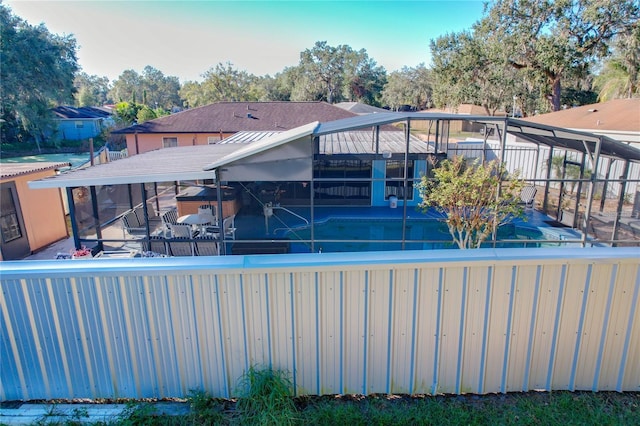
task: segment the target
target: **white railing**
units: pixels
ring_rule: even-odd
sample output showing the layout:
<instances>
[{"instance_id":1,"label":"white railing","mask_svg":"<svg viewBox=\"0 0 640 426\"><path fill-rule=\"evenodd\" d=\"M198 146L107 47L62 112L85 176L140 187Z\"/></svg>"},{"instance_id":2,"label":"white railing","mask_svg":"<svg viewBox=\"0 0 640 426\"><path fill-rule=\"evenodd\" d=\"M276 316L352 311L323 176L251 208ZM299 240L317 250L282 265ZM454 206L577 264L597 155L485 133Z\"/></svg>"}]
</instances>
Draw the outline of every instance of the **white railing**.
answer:
<instances>
[{"instance_id":1,"label":"white railing","mask_svg":"<svg viewBox=\"0 0 640 426\"><path fill-rule=\"evenodd\" d=\"M92 398L184 397L192 390L203 390L221 398L235 396L238 379L252 364L289 371L297 394L392 394L485 393L535 390L594 390L640 391L640 312L637 308L640 290L640 259L635 248L567 248L514 250L461 250L173 258L146 258L4 262L0 281L1 351L0 400Z\"/></svg>"}]
</instances>

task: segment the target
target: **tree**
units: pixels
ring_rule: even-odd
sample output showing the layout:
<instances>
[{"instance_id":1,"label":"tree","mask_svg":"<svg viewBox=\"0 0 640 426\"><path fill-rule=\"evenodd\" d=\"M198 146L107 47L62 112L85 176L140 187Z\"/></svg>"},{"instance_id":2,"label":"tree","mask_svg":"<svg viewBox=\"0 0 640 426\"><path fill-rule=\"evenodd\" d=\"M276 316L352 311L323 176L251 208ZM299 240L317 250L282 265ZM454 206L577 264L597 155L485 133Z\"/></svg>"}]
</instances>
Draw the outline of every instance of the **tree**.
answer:
<instances>
[{"instance_id":1,"label":"tree","mask_svg":"<svg viewBox=\"0 0 640 426\"><path fill-rule=\"evenodd\" d=\"M594 81L594 85L599 94L599 100L604 101L619 98L630 98L640 95L640 20L634 27L625 33L619 35L615 41L614 46L613 55L604 62L603 68Z\"/></svg>"},{"instance_id":2,"label":"tree","mask_svg":"<svg viewBox=\"0 0 640 426\"><path fill-rule=\"evenodd\" d=\"M127 101L134 102L139 101L153 108L161 107L166 110L172 110L173 107L182 107L182 102L179 94L180 88L179 78L165 75L160 71L150 66L146 66L140 75L134 70L125 70L114 83L109 95L114 101L119 102Z\"/></svg>"},{"instance_id":3,"label":"tree","mask_svg":"<svg viewBox=\"0 0 640 426\"><path fill-rule=\"evenodd\" d=\"M445 221L454 241L460 249L473 248L480 248L482 243L497 230L497 227L522 214L522 209L519 205L519 195L524 184L517 174L509 176L504 165L495 160L485 164L474 163L469 164L461 155L450 160L444 160L433 169L434 179L424 176L418 186L422 200L419 206L424 209L433 207L446 216Z\"/></svg>"},{"instance_id":4,"label":"tree","mask_svg":"<svg viewBox=\"0 0 640 426\"><path fill-rule=\"evenodd\" d=\"M296 100L323 100L329 103L334 103L346 100L365 102L371 104L379 103L377 96L386 82L386 71L381 67L377 66L375 61L368 57L366 50L354 51L349 45L329 46L326 41L317 41L313 48L304 50L300 55L300 61L294 82L295 86L292 92L297 93Z\"/></svg>"},{"instance_id":5,"label":"tree","mask_svg":"<svg viewBox=\"0 0 640 426\"><path fill-rule=\"evenodd\" d=\"M184 85L180 92L181 97L185 99L185 103L190 107L202 106L210 103L224 101L257 101L260 97L260 91L256 89L258 78L252 74L235 69L232 63L228 62L226 64L218 63L215 67L210 69L203 74L204 80L202 83L190 82Z\"/></svg>"},{"instance_id":6,"label":"tree","mask_svg":"<svg viewBox=\"0 0 640 426\"><path fill-rule=\"evenodd\" d=\"M432 103L432 95L431 70L427 69L424 64L419 64L416 68L404 67L399 71L394 71L388 76L387 81L381 93L381 99L383 104L396 111L403 105L408 105L417 110L429 108Z\"/></svg>"},{"instance_id":7,"label":"tree","mask_svg":"<svg viewBox=\"0 0 640 426\"><path fill-rule=\"evenodd\" d=\"M83 72L81 72L75 75L74 84L76 91L75 99L76 99L75 105L80 107L87 106L100 106L106 104L109 100L108 95L110 87L110 83L108 77L100 77L96 75L89 75Z\"/></svg>"},{"instance_id":8,"label":"tree","mask_svg":"<svg viewBox=\"0 0 640 426\"><path fill-rule=\"evenodd\" d=\"M130 126L137 122L138 117L138 113L144 108L144 105L133 102L118 102L115 107L115 116L116 122L120 125L126 126Z\"/></svg>"},{"instance_id":9,"label":"tree","mask_svg":"<svg viewBox=\"0 0 640 426\"><path fill-rule=\"evenodd\" d=\"M53 118L50 109L56 105L72 102L74 91L73 80L78 68L76 53L76 40L71 36L60 36L50 33L44 25L32 26L12 14L9 9L0 3L0 50L2 54L2 66L0 66L0 79L2 86L0 139L4 142L16 142L34 140L38 146L53 132Z\"/></svg>"},{"instance_id":10,"label":"tree","mask_svg":"<svg viewBox=\"0 0 640 426\"><path fill-rule=\"evenodd\" d=\"M525 91L520 82L518 71L509 66L502 56L502 44L488 32L486 26L479 24L470 31L444 35L431 42L433 82L433 97L436 105L440 107L456 107L463 103L468 103L483 106L487 115L495 115L498 110L507 107L511 107L513 97L522 98Z\"/></svg>"},{"instance_id":11,"label":"tree","mask_svg":"<svg viewBox=\"0 0 640 426\"><path fill-rule=\"evenodd\" d=\"M528 69L544 77L549 89L548 98L553 111L561 109L561 89L563 80L569 77L584 76L595 58L608 54L608 44L613 37L628 30L640 20L640 8L635 0L611 0L605 1L583 0L565 0L561 1L547 0L496 0L490 6L486 15L481 24L490 30L491 34L501 41L508 62L516 69Z\"/></svg>"}]
</instances>

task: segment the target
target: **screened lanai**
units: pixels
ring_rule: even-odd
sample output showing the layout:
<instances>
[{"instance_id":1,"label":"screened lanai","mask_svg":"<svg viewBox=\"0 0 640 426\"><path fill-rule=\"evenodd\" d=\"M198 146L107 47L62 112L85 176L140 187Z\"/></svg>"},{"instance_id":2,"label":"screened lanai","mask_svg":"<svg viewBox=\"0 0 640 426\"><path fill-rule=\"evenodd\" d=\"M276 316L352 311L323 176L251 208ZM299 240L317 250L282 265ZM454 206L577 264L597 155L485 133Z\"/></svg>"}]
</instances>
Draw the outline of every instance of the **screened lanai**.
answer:
<instances>
[{"instance_id":1,"label":"screened lanai","mask_svg":"<svg viewBox=\"0 0 640 426\"><path fill-rule=\"evenodd\" d=\"M423 113L387 113L365 115L326 123L317 122L283 132L242 132L212 145L162 149L29 183L32 188L66 188L75 245L103 249L136 246L144 253L154 246L170 256L169 243L182 239L168 232L163 216L173 210L178 218L194 214L198 206L209 205L217 222L199 228L200 233L186 238L194 248L205 233L217 240L216 254L448 248L447 234L437 227L441 215L421 210L417 184L440 159L457 155L485 160L500 159L511 170L520 170L523 178L536 189L536 200L527 212L529 221L502 235L494 235L489 245L534 247L563 244L596 245L637 245L640 240L637 223L640 150L628 145L587 133L535 124L513 118ZM141 220L136 230L129 232L124 220L135 212ZM226 219L233 218L233 232L229 234L222 229ZM328 235L319 233L330 223L339 228ZM180 252L198 255L197 248ZM366 220L369 228L359 228ZM421 229L429 221L429 231ZM608 228L598 224L607 220Z\"/></svg>"}]
</instances>

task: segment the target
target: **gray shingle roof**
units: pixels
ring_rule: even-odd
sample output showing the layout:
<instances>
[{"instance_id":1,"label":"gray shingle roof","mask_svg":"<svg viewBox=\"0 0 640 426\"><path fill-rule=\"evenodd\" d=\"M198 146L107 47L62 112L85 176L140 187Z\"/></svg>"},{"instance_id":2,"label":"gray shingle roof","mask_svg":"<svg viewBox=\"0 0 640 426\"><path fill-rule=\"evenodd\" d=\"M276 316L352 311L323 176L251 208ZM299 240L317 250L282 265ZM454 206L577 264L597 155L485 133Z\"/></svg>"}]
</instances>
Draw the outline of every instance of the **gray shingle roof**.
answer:
<instances>
[{"instance_id":1,"label":"gray shingle roof","mask_svg":"<svg viewBox=\"0 0 640 426\"><path fill-rule=\"evenodd\" d=\"M316 121L324 122L356 116L355 114L324 102L219 102L213 104L191 109L119 130L113 133L233 133L241 131L283 131L298 127Z\"/></svg>"}]
</instances>

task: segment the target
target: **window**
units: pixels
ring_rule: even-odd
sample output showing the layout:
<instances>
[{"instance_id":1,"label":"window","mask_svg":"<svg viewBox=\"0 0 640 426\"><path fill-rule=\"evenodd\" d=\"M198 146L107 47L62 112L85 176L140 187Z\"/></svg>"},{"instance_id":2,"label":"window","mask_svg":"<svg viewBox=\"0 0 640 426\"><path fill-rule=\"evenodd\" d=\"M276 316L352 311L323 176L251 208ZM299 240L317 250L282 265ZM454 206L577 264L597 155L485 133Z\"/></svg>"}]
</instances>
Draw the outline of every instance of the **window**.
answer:
<instances>
[{"instance_id":1,"label":"window","mask_svg":"<svg viewBox=\"0 0 640 426\"><path fill-rule=\"evenodd\" d=\"M218 143L221 139L221 137L219 136L209 136L208 139L208 144L214 144Z\"/></svg>"},{"instance_id":2,"label":"window","mask_svg":"<svg viewBox=\"0 0 640 426\"><path fill-rule=\"evenodd\" d=\"M386 179L385 186L385 200L388 200L389 196L393 195L402 200L405 199L404 188L404 161L396 161L390 160L386 162L386 170L385 175ZM413 200L413 186L414 164L414 160L409 160L407 170L409 178L408 185L408 191L406 199L409 200Z\"/></svg>"},{"instance_id":3,"label":"window","mask_svg":"<svg viewBox=\"0 0 640 426\"><path fill-rule=\"evenodd\" d=\"M176 147L178 146L178 142L176 137L163 137L163 148Z\"/></svg>"},{"instance_id":4,"label":"window","mask_svg":"<svg viewBox=\"0 0 640 426\"><path fill-rule=\"evenodd\" d=\"M82 121L75 121L75 128L83 128L84 126L84 122Z\"/></svg>"},{"instance_id":5,"label":"window","mask_svg":"<svg viewBox=\"0 0 640 426\"><path fill-rule=\"evenodd\" d=\"M11 188L2 188L2 196L0 199L1 203L0 226L2 241L4 244L22 237L22 232L20 227L16 208L13 200L13 196Z\"/></svg>"}]
</instances>

